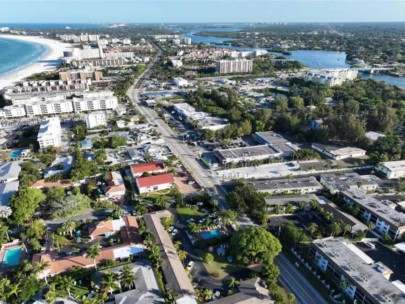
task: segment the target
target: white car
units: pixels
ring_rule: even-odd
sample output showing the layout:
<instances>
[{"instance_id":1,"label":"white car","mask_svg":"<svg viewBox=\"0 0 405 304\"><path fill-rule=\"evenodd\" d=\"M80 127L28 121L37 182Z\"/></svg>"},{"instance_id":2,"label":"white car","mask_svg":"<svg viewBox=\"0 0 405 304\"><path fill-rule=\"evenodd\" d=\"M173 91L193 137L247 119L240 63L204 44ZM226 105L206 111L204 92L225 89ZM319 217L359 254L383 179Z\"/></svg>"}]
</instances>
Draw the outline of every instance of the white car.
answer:
<instances>
[{"instance_id":1,"label":"white car","mask_svg":"<svg viewBox=\"0 0 405 304\"><path fill-rule=\"evenodd\" d=\"M187 269L190 270L191 270L194 265L194 261L190 261L187 265Z\"/></svg>"}]
</instances>

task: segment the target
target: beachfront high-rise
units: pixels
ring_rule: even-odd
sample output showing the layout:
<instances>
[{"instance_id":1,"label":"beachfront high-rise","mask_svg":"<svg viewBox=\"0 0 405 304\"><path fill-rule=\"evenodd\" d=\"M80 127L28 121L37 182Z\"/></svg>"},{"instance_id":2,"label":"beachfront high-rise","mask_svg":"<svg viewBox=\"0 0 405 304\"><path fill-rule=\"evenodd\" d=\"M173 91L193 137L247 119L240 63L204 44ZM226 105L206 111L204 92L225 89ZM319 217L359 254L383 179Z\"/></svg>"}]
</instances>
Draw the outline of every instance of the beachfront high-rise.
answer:
<instances>
[{"instance_id":1,"label":"beachfront high-rise","mask_svg":"<svg viewBox=\"0 0 405 304\"><path fill-rule=\"evenodd\" d=\"M38 142L40 146L40 149L45 149L50 146L59 147L62 145L61 134L62 136L62 131L60 123L60 119L57 117L53 117L51 118L42 120L41 123L38 134L37 139Z\"/></svg>"},{"instance_id":2,"label":"beachfront high-rise","mask_svg":"<svg viewBox=\"0 0 405 304\"><path fill-rule=\"evenodd\" d=\"M252 72L253 68L253 62L252 60L244 59L238 59L234 60L220 60L216 62L216 72L220 74L239 73L247 73Z\"/></svg>"}]
</instances>

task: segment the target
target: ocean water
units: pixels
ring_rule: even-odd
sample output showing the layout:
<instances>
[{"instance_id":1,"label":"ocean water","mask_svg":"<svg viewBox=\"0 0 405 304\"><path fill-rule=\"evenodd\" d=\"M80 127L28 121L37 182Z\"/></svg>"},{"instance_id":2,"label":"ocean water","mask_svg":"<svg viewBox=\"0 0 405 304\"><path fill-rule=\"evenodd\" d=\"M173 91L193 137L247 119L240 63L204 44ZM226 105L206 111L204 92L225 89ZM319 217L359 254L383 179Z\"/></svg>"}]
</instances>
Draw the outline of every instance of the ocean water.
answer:
<instances>
[{"instance_id":1,"label":"ocean water","mask_svg":"<svg viewBox=\"0 0 405 304\"><path fill-rule=\"evenodd\" d=\"M47 49L44 45L28 42L21 41L12 39L0 38L0 76L7 74L17 69L34 62L38 60L46 53Z\"/></svg>"}]
</instances>

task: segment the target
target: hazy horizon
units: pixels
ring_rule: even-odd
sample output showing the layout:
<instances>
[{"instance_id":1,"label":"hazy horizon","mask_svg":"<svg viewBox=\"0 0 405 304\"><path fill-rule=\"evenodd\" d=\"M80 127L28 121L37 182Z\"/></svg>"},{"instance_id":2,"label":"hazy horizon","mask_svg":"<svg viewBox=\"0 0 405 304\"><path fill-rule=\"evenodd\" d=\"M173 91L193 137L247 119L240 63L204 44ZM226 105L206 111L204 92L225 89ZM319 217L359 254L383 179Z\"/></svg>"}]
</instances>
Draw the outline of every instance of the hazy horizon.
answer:
<instances>
[{"instance_id":1,"label":"hazy horizon","mask_svg":"<svg viewBox=\"0 0 405 304\"><path fill-rule=\"evenodd\" d=\"M0 0L0 9L3 13L1 23L25 24L34 23L135 23L265 23L333 23L364 22L405 22L405 0L300 0L288 1L270 0L146 0L59 0Z\"/></svg>"}]
</instances>

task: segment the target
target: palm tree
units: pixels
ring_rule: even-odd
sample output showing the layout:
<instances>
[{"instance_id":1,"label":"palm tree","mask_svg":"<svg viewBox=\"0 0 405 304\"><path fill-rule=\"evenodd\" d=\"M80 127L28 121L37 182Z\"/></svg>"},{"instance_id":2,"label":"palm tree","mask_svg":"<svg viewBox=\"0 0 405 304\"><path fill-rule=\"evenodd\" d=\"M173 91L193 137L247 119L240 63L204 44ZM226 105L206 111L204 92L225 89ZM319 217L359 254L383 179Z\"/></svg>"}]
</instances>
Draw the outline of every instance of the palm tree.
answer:
<instances>
[{"instance_id":1,"label":"palm tree","mask_svg":"<svg viewBox=\"0 0 405 304\"><path fill-rule=\"evenodd\" d=\"M83 304L97 304L104 303L104 301L101 302L100 299L96 297L90 298L84 295L83 295L81 299L80 298L80 303Z\"/></svg>"},{"instance_id":2,"label":"palm tree","mask_svg":"<svg viewBox=\"0 0 405 304\"><path fill-rule=\"evenodd\" d=\"M49 290L46 294L45 297L48 303L53 304L56 300L57 296L56 287L55 289L55 284L51 284L51 286Z\"/></svg>"},{"instance_id":3,"label":"palm tree","mask_svg":"<svg viewBox=\"0 0 405 304\"><path fill-rule=\"evenodd\" d=\"M106 293L107 290L110 294L112 294L114 290L119 288L119 284L117 282L117 276L115 273L111 273L111 271L107 270L103 275L102 279L102 283L103 289Z\"/></svg>"},{"instance_id":4,"label":"palm tree","mask_svg":"<svg viewBox=\"0 0 405 304\"><path fill-rule=\"evenodd\" d=\"M205 289L203 293L204 297L205 300L208 301L214 298L214 294L212 290L208 289Z\"/></svg>"},{"instance_id":5,"label":"palm tree","mask_svg":"<svg viewBox=\"0 0 405 304\"><path fill-rule=\"evenodd\" d=\"M339 224L340 223L334 222L333 223L329 225L330 231L331 229L331 234L332 236L340 234L341 230L341 228Z\"/></svg>"},{"instance_id":6,"label":"palm tree","mask_svg":"<svg viewBox=\"0 0 405 304\"><path fill-rule=\"evenodd\" d=\"M38 274L42 272L50 266L50 262L48 261L39 261L34 264L33 271L36 274ZM47 276L47 273L45 273L44 276L45 281L48 286Z\"/></svg>"},{"instance_id":7,"label":"palm tree","mask_svg":"<svg viewBox=\"0 0 405 304\"><path fill-rule=\"evenodd\" d=\"M132 269L127 265L121 269L120 276L121 283L124 288L130 289L135 286L135 280L136 278L134 273Z\"/></svg>"},{"instance_id":8,"label":"palm tree","mask_svg":"<svg viewBox=\"0 0 405 304\"><path fill-rule=\"evenodd\" d=\"M368 224L368 230L367 233L369 230L373 230L375 228L375 224L374 223L370 221Z\"/></svg>"},{"instance_id":9,"label":"palm tree","mask_svg":"<svg viewBox=\"0 0 405 304\"><path fill-rule=\"evenodd\" d=\"M176 250L179 250L180 247L182 243L180 243L182 242L178 240L174 242L174 246Z\"/></svg>"},{"instance_id":10,"label":"palm tree","mask_svg":"<svg viewBox=\"0 0 405 304\"><path fill-rule=\"evenodd\" d=\"M316 233L318 229L318 225L316 223L312 222L309 226L308 229L312 235Z\"/></svg>"},{"instance_id":11,"label":"palm tree","mask_svg":"<svg viewBox=\"0 0 405 304\"><path fill-rule=\"evenodd\" d=\"M20 282L16 283L14 283L8 286L8 289L6 298L9 298L13 296L18 297L18 293L21 291L20 286Z\"/></svg>"},{"instance_id":12,"label":"palm tree","mask_svg":"<svg viewBox=\"0 0 405 304\"><path fill-rule=\"evenodd\" d=\"M234 277L231 277L231 279L228 285L229 288L234 288L238 286L239 286L240 283L241 282Z\"/></svg>"},{"instance_id":13,"label":"palm tree","mask_svg":"<svg viewBox=\"0 0 405 304\"><path fill-rule=\"evenodd\" d=\"M177 251L180 260L183 262L185 262L183 261L187 258L187 254L188 255L186 251L182 250L178 250L178 253Z\"/></svg>"},{"instance_id":14,"label":"palm tree","mask_svg":"<svg viewBox=\"0 0 405 304\"><path fill-rule=\"evenodd\" d=\"M97 267L96 258L100 253L100 245L97 243L88 248L88 250L86 252L86 256L91 259L93 259L95 269L97 270Z\"/></svg>"},{"instance_id":15,"label":"palm tree","mask_svg":"<svg viewBox=\"0 0 405 304\"><path fill-rule=\"evenodd\" d=\"M344 237L346 233L351 231L351 226L348 224L343 224L342 227L343 231L343 235Z\"/></svg>"},{"instance_id":16,"label":"palm tree","mask_svg":"<svg viewBox=\"0 0 405 304\"><path fill-rule=\"evenodd\" d=\"M68 293L69 297L73 297L71 295L71 291L72 287L76 285L76 284L75 280L71 277L69 276L65 276L64 278L63 276L62 283L63 287Z\"/></svg>"},{"instance_id":17,"label":"palm tree","mask_svg":"<svg viewBox=\"0 0 405 304\"><path fill-rule=\"evenodd\" d=\"M176 303L175 298L175 294L173 289L167 289L166 292L166 300L167 302L165 303L174 304Z\"/></svg>"},{"instance_id":18,"label":"palm tree","mask_svg":"<svg viewBox=\"0 0 405 304\"><path fill-rule=\"evenodd\" d=\"M71 237L73 236L73 232L76 228L76 226L75 222L74 222L70 220L66 221L62 226L62 230L69 233Z\"/></svg>"},{"instance_id":19,"label":"palm tree","mask_svg":"<svg viewBox=\"0 0 405 304\"><path fill-rule=\"evenodd\" d=\"M6 278L1 278L0 281L0 298L1 300L5 300L5 297L6 291L8 288L10 284L10 280Z\"/></svg>"}]
</instances>

